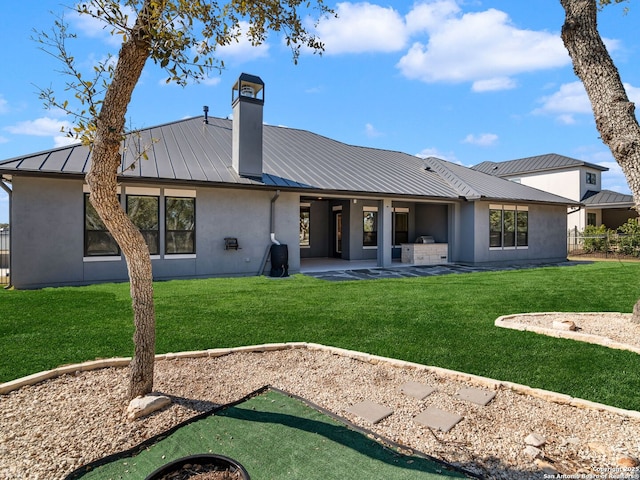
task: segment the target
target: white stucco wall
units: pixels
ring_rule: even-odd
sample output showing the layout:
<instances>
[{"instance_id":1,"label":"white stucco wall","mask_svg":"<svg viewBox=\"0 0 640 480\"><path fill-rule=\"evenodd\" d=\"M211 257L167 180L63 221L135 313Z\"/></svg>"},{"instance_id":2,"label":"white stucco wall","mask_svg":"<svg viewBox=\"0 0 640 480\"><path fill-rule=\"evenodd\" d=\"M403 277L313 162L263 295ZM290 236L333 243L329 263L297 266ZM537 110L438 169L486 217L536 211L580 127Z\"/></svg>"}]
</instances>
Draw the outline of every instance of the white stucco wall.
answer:
<instances>
[{"instance_id":1,"label":"white stucco wall","mask_svg":"<svg viewBox=\"0 0 640 480\"><path fill-rule=\"evenodd\" d=\"M582 193L581 172L577 170L573 171L551 172L546 173L534 174L518 176L521 184L525 185L577 201L581 199Z\"/></svg>"}]
</instances>

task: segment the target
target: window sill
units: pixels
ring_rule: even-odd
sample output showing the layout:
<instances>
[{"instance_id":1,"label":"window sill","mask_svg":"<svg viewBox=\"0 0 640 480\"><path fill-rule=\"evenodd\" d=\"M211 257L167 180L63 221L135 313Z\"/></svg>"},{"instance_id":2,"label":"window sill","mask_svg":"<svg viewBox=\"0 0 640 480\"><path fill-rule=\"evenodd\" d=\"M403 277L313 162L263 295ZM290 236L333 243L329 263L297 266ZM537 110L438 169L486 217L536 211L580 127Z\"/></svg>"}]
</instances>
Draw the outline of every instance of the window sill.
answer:
<instances>
[{"instance_id":1,"label":"window sill","mask_svg":"<svg viewBox=\"0 0 640 480\"><path fill-rule=\"evenodd\" d=\"M83 257L83 262L91 263L92 262L107 262L120 261L122 260L122 256L118 255L116 256L97 256Z\"/></svg>"},{"instance_id":2,"label":"window sill","mask_svg":"<svg viewBox=\"0 0 640 480\"><path fill-rule=\"evenodd\" d=\"M182 259L194 259L196 258L196 254L165 254L164 258L165 260Z\"/></svg>"}]
</instances>

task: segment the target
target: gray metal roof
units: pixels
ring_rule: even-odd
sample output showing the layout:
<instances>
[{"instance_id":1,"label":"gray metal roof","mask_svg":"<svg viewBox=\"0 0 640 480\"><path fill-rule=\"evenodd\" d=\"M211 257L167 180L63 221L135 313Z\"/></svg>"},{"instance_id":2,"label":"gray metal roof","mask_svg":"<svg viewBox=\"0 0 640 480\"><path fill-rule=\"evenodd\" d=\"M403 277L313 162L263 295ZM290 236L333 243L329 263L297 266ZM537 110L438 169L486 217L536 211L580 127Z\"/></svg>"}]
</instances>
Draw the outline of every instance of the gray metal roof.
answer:
<instances>
[{"instance_id":1,"label":"gray metal roof","mask_svg":"<svg viewBox=\"0 0 640 480\"><path fill-rule=\"evenodd\" d=\"M635 205L632 195L624 194L608 190L596 191L588 190L581 201L588 207L599 207L603 208L610 207L631 207Z\"/></svg>"},{"instance_id":2,"label":"gray metal roof","mask_svg":"<svg viewBox=\"0 0 640 480\"><path fill-rule=\"evenodd\" d=\"M436 158L430 157L424 160L428 166L437 172L445 168L450 173L442 175L453 185L459 186L460 195L470 200L480 198L499 201L527 201L560 203L566 205L578 205L578 203L557 195L497 177L485 174L480 174L472 169Z\"/></svg>"},{"instance_id":3,"label":"gray metal roof","mask_svg":"<svg viewBox=\"0 0 640 480\"><path fill-rule=\"evenodd\" d=\"M561 155L552 153L548 154L523 158L502 162L485 161L470 168L491 175L502 177L529 173L533 173L572 168L583 166L601 171L608 171L608 168L576 159Z\"/></svg>"},{"instance_id":4,"label":"gray metal roof","mask_svg":"<svg viewBox=\"0 0 640 480\"><path fill-rule=\"evenodd\" d=\"M267 125L263 129L263 181L239 176L232 167L232 120L209 117L207 125L200 116L141 130L128 136L123 157L122 177L150 181L267 187L321 192L415 196L438 199L482 198L544 202L573 205L577 202L434 158L424 159L400 152L348 145L307 131ZM15 158L0 162L0 173L11 174L24 173L40 175L83 175L89 170L90 148L80 145L73 145ZM143 149L147 153L148 159L135 161ZM133 162L136 168L127 169Z\"/></svg>"}]
</instances>

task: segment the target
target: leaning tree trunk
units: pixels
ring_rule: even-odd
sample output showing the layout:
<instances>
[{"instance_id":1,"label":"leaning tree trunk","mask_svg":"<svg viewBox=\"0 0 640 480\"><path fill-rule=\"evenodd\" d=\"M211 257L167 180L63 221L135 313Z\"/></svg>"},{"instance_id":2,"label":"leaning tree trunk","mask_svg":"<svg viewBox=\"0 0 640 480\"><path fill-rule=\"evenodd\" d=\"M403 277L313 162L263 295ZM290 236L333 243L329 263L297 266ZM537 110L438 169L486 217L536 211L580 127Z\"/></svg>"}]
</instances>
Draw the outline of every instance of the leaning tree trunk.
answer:
<instances>
[{"instance_id":1,"label":"leaning tree trunk","mask_svg":"<svg viewBox=\"0 0 640 480\"><path fill-rule=\"evenodd\" d=\"M95 121L96 133L92 148L91 166L86 178L90 191L90 200L103 222L120 247L126 259L130 283L135 328L134 339L135 348L130 374L129 399L150 393L153 387L155 344L155 318L151 263L149 251L143 236L121 207L117 193L117 177L121 162L120 149L125 126L125 115L134 88L137 83L149 54L148 37L145 33L148 28L143 9L136 22L135 30L139 35L133 35L122 45L112 80L105 95L101 110Z\"/></svg>"},{"instance_id":2,"label":"leaning tree trunk","mask_svg":"<svg viewBox=\"0 0 640 480\"><path fill-rule=\"evenodd\" d=\"M640 206L640 127L635 115L635 106L628 98L618 72L605 46L597 29L597 0L559 0L566 13L565 22L562 28L562 39L572 60L575 72L583 83L593 109L597 129L603 141L610 149L613 156L622 169L632 193L637 210ZM633 311L633 320L640 324L640 299L635 305Z\"/></svg>"}]
</instances>

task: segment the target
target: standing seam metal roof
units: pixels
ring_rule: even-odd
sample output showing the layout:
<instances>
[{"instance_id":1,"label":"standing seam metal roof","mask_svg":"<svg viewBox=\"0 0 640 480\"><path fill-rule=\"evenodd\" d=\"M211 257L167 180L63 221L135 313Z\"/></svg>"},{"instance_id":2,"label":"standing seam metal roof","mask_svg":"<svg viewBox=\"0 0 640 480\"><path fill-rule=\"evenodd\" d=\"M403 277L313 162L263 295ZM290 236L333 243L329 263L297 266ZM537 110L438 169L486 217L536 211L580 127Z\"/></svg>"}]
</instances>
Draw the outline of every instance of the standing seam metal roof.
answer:
<instances>
[{"instance_id":1,"label":"standing seam metal roof","mask_svg":"<svg viewBox=\"0 0 640 480\"><path fill-rule=\"evenodd\" d=\"M472 167L471 168L477 171L496 176L506 176L539 172L569 168L582 166L602 171L608 171L608 168L561 155L552 153L543 155L529 157L501 162L486 161Z\"/></svg>"},{"instance_id":2,"label":"standing seam metal roof","mask_svg":"<svg viewBox=\"0 0 640 480\"><path fill-rule=\"evenodd\" d=\"M239 176L232 167L232 120L211 117L206 125L201 116L149 128L129 134L125 144L121 177L152 181L174 181L186 184L195 182L216 184L277 187L303 190L398 195L438 199L481 198L544 202L573 206L576 202L435 158L424 159L400 152L348 145L307 131L267 125L263 126L263 181ZM0 162L0 173L67 174L83 175L89 170L90 148L78 144L7 160ZM141 159L140 154L144 149L148 159ZM133 162L136 168L127 169Z\"/></svg>"}]
</instances>

